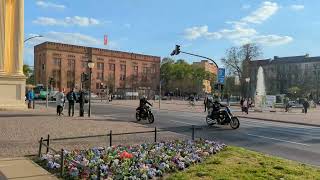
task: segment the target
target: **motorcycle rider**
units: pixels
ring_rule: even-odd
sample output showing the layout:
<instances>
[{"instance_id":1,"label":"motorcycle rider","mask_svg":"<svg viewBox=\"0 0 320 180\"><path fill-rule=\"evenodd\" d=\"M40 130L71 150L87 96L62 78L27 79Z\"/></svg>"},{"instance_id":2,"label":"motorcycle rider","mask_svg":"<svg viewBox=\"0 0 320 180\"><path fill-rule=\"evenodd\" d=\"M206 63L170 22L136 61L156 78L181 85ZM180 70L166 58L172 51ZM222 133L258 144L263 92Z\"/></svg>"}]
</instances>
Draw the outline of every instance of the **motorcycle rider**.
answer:
<instances>
[{"instance_id":1,"label":"motorcycle rider","mask_svg":"<svg viewBox=\"0 0 320 180\"><path fill-rule=\"evenodd\" d=\"M139 110L139 114L140 118L143 112L144 112L146 108L146 104L150 105L151 106L153 105L149 102L147 100L145 96L141 96L143 97L140 99L139 107L136 109Z\"/></svg>"},{"instance_id":2,"label":"motorcycle rider","mask_svg":"<svg viewBox=\"0 0 320 180\"><path fill-rule=\"evenodd\" d=\"M207 112L211 114L208 114L211 116L223 113L227 113L224 111L220 111L221 107L227 107L227 106L220 103L219 100L220 99L215 99L214 102L211 96L209 99L208 97L208 108L209 108L213 111L209 112L209 111Z\"/></svg>"}]
</instances>

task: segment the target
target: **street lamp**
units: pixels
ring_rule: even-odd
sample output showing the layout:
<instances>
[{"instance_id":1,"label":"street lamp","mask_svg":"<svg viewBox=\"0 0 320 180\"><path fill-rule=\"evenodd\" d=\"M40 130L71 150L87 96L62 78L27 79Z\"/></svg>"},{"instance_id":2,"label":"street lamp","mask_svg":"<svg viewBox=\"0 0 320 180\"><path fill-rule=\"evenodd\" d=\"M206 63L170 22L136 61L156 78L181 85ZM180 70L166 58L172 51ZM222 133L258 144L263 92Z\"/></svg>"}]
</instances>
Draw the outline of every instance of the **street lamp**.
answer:
<instances>
[{"instance_id":1,"label":"street lamp","mask_svg":"<svg viewBox=\"0 0 320 180\"><path fill-rule=\"evenodd\" d=\"M247 98L249 98L249 86L250 78L248 77L249 78L245 78L246 83L248 83L247 88Z\"/></svg>"},{"instance_id":2,"label":"street lamp","mask_svg":"<svg viewBox=\"0 0 320 180\"><path fill-rule=\"evenodd\" d=\"M37 35L30 37L24 40L24 43L34 38L40 37L44 37L41 35Z\"/></svg>"},{"instance_id":3,"label":"street lamp","mask_svg":"<svg viewBox=\"0 0 320 180\"><path fill-rule=\"evenodd\" d=\"M88 113L88 117L92 116L91 115L91 89L92 73L92 69L93 69L95 65L93 61L92 63L92 57L88 63L88 67L90 71L89 74L89 104Z\"/></svg>"}]
</instances>

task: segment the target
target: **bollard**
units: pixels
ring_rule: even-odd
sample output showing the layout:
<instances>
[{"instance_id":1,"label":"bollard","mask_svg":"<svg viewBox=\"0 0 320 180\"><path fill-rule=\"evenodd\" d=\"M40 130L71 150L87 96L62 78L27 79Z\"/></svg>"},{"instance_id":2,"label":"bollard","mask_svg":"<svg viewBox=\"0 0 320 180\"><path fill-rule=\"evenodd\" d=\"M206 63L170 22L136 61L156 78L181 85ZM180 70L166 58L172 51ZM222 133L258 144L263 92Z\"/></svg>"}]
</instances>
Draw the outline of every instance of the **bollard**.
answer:
<instances>
[{"instance_id":1,"label":"bollard","mask_svg":"<svg viewBox=\"0 0 320 180\"><path fill-rule=\"evenodd\" d=\"M157 140L157 128L155 127L154 133L155 131L154 137L154 141L156 144Z\"/></svg>"},{"instance_id":2,"label":"bollard","mask_svg":"<svg viewBox=\"0 0 320 180\"><path fill-rule=\"evenodd\" d=\"M47 140L47 144L46 153L50 152L49 151L50 139L50 135L48 133Z\"/></svg>"},{"instance_id":3,"label":"bollard","mask_svg":"<svg viewBox=\"0 0 320 180\"><path fill-rule=\"evenodd\" d=\"M195 127L196 126L192 125L192 140L195 140Z\"/></svg>"},{"instance_id":4,"label":"bollard","mask_svg":"<svg viewBox=\"0 0 320 180\"><path fill-rule=\"evenodd\" d=\"M97 172L97 179L100 180L101 178L101 170L100 165L98 165Z\"/></svg>"},{"instance_id":5,"label":"bollard","mask_svg":"<svg viewBox=\"0 0 320 180\"><path fill-rule=\"evenodd\" d=\"M60 176L63 177L64 171L64 151L65 150L61 149L61 155L60 153L61 159L60 166L61 164L60 171Z\"/></svg>"},{"instance_id":6,"label":"bollard","mask_svg":"<svg viewBox=\"0 0 320 180\"><path fill-rule=\"evenodd\" d=\"M35 100L33 100L33 109L35 109Z\"/></svg>"},{"instance_id":7,"label":"bollard","mask_svg":"<svg viewBox=\"0 0 320 180\"><path fill-rule=\"evenodd\" d=\"M112 145L112 130L110 130L109 138L110 148Z\"/></svg>"},{"instance_id":8,"label":"bollard","mask_svg":"<svg viewBox=\"0 0 320 180\"><path fill-rule=\"evenodd\" d=\"M43 141L43 137L41 137L39 142L39 146L38 157L41 158L42 145Z\"/></svg>"}]
</instances>

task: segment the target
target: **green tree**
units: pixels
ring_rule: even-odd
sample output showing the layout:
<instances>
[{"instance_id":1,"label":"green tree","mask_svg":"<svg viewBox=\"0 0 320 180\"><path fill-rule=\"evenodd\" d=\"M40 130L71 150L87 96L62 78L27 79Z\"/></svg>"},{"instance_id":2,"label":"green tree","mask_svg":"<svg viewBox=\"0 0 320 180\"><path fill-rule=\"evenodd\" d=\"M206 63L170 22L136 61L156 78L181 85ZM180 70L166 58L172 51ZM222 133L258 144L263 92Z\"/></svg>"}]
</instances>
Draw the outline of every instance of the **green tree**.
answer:
<instances>
[{"instance_id":1,"label":"green tree","mask_svg":"<svg viewBox=\"0 0 320 180\"><path fill-rule=\"evenodd\" d=\"M297 86L292 86L294 87L290 87L288 90L288 93L289 97L295 99L299 97L301 97L302 93L301 88L300 88Z\"/></svg>"},{"instance_id":2,"label":"green tree","mask_svg":"<svg viewBox=\"0 0 320 180\"><path fill-rule=\"evenodd\" d=\"M177 90L182 94L198 93L202 93L201 92L203 88L203 81L204 79L211 80L216 79L214 75L210 73L205 71L205 69L200 67L196 65L192 65L186 62L185 60L181 59L175 61L172 59L168 58L164 58L162 62L161 69L161 79L163 83L162 86L163 92L177 92Z\"/></svg>"},{"instance_id":3,"label":"green tree","mask_svg":"<svg viewBox=\"0 0 320 180\"><path fill-rule=\"evenodd\" d=\"M33 84L35 83L34 78L34 71L30 66L25 64L24 66L23 64L23 72L27 79L26 78L26 83L29 84Z\"/></svg>"}]
</instances>

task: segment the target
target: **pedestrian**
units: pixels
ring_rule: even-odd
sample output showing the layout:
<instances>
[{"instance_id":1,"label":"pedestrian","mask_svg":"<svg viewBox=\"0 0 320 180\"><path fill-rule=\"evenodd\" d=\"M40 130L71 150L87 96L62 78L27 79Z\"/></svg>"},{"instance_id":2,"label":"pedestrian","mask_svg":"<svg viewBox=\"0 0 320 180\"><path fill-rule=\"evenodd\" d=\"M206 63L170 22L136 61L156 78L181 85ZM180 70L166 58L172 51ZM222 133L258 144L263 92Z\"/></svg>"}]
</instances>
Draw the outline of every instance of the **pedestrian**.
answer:
<instances>
[{"instance_id":1,"label":"pedestrian","mask_svg":"<svg viewBox=\"0 0 320 180\"><path fill-rule=\"evenodd\" d=\"M204 101L204 112L206 112L207 108L208 100L208 96L205 96Z\"/></svg>"},{"instance_id":2,"label":"pedestrian","mask_svg":"<svg viewBox=\"0 0 320 180\"><path fill-rule=\"evenodd\" d=\"M59 91L56 95L56 99L57 111L57 115L61 116L62 114L63 116L63 109L65 102L65 96L63 92L62 88L59 88Z\"/></svg>"},{"instance_id":3,"label":"pedestrian","mask_svg":"<svg viewBox=\"0 0 320 180\"><path fill-rule=\"evenodd\" d=\"M81 89L80 88L78 101L80 106L79 114L80 112L80 117L84 117L84 110L85 98L85 94L83 90Z\"/></svg>"},{"instance_id":4,"label":"pedestrian","mask_svg":"<svg viewBox=\"0 0 320 180\"><path fill-rule=\"evenodd\" d=\"M303 103L303 109L304 107L303 111L306 115L307 113L307 109L309 108L309 104L306 98Z\"/></svg>"},{"instance_id":5,"label":"pedestrian","mask_svg":"<svg viewBox=\"0 0 320 180\"><path fill-rule=\"evenodd\" d=\"M248 114L248 101L246 98L243 103L243 108L245 113Z\"/></svg>"},{"instance_id":6,"label":"pedestrian","mask_svg":"<svg viewBox=\"0 0 320 180\"><path fill-rule=\"evenodd\" d=\"M32 107L32 102L34 99L33 93L31 89L32 88L30 88L27 93L26 95L26 99L28 102L28 109L31 109Z\"/></svg>"},{"instance_id":7,"label":"pedestrian","mask_svg":"<svg viewBox=\"0 0 320 180\"><path fill-rule=\"evenodd\" d=\"M76 101L77 98L75 92L74 93L74 88L71 88L67 95L68 105L68 116L70 117L72 113L72 116L74 116L74 105Z\"/></svg>"},{"instance_id":8,"label":"pedestrian","mask_svg":"<svg viewBox=\"0 0 320 180\"><path fill-rule=\"evenodd\" d=\"M244 104L244 100L245 99L241 98L240 103L241 112L243 113L244 111L244 109L243 104Z\"/></svg>"}]
</instances>

